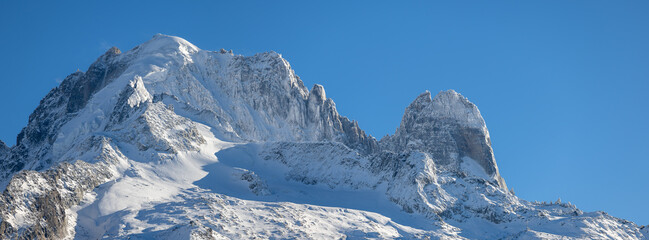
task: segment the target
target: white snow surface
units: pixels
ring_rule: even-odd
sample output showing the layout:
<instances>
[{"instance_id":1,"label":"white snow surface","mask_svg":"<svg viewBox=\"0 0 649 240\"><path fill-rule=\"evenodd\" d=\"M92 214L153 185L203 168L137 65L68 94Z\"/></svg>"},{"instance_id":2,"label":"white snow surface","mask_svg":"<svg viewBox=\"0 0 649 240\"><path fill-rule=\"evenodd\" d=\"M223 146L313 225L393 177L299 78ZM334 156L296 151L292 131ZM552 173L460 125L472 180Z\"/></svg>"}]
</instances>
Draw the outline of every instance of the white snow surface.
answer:
<instances>
[{"instance_id":1,"label":"white snow surface","mask_svg":"<svg viewBox=\"0 0 649 240\"><path fill-rule=\"evenodd\" d=\"M340 140L346 132L338 130L334 103L325 95L323 86L316 85L310 93L280 54L272 52L246 57L222 51L218 52L202 50L181 38L158 34L149 41L117 57L116 62L128 63L125 71L92 96L86 105L62 126L48 154L54 161L52 166L66 162L84 161L94 166L110 165L112 176L84 195L81 202L66 210L67 239L427 239L646 239L647 231L630 222L600 212L584 213L571 204L530 202L520 199L494 182L494 175L487 174L482 166L469 157L462 157L459 169L451 171L437 166L429 153L423 151L363 153ZM446 91L433 98L430 111L438 118L447 118L488 133L478 109L455 91ZM35 223L28 208L18 210L13 218L6 221L15 228L25 228ZM40 178L27 178L22 189L26 196L40 194L34 185L50 186ZM111 143L96 151L92 140L100 137ZM120 159L112 162L98 156L105 150Z\"/></svg>"}]
</instances>

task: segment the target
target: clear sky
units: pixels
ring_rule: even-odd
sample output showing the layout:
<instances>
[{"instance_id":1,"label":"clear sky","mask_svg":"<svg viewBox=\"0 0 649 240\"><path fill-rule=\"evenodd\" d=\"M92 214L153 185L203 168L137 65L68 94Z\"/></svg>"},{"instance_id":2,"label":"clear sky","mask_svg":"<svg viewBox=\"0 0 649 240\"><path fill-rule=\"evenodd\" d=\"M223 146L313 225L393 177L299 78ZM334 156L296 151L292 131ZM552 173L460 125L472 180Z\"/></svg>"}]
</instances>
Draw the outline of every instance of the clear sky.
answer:
<instances>
[{"instance_id":1,"label":"clear sky","mask_svg":"<svg viewBox=\"0 0 649 240\"><path fill-rule=\"evenodd\" d=\"M406 106L421 92L454 89L478 105L489 127L496 157L502 175L519 196L528 200L553 201L560 197L565 202L569 201L586 211L602 210L642 225L649 225L649 107L649 1L421 1L406 2L356 1L324 2L302 1L218 3L214 1L187 1L174 3L137 1L33 2L0 0L0 139L11 145L42 97L61 80L78 69L84 70L109 47L116 46L125 51L149 39L156 33L180 36L206 50L231 49L237 54L247 55L272 50L283 54L309 88L316 83L324 85L328 97L333 98L340 113L358 121L360 126L377 138L394 133Z\"/></svg>"}]
</instances>

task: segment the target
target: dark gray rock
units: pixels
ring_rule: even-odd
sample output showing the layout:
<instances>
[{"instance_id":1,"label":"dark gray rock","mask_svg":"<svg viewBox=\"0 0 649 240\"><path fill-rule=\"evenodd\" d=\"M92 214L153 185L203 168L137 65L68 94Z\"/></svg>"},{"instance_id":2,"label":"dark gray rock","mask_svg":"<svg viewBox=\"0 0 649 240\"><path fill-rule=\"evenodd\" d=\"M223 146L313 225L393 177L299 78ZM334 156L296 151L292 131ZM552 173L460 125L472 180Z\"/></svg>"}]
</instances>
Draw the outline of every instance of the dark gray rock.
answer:
<instances>
[{"instance_id":1,"label":"dark gray rock","mask_svg":"<svg viewBox=\"0 0 649 240\"><path fill-rule=\"evenodd\" d=\"M68 217L64 210L80 203L86 193L108 180L112 175L106 161L91 165L80 160L73 164L65 162L52 169L43 172L29 171L22 171L14 175L8 186L0 197L0 239L61 239L67 235L67 225ZM34 224L30 226L18 228L9 221L19 216L28 219Z\"/></svg>"},{"instance_id":2,"label":"dark gray rock","mask_svg":"<svg viewBox=\"0 0 649 240\"><path fill-rule=\"evenodd\" d=\"M62 85L64 92L68 99L68 102L66 108L68 113L73 113L84 107L87 102L93 94L105 86L122 73L125 69L125 64L114 64L114 59L122 53L118 48L112 47L103 55L93 63L83 75L76 81L63 82Z\"/></svg>"}]
</instances>

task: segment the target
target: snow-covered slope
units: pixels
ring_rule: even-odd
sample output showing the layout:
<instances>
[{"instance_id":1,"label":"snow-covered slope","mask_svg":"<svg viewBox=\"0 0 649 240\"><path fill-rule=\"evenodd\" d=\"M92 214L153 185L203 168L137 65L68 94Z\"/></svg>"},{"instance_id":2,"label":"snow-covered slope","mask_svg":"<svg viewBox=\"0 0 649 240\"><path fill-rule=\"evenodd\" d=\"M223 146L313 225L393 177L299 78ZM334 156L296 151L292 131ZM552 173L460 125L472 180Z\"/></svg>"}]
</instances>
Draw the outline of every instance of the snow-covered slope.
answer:
<instances>
[{"instance_id":1,"label":"snow-covered slope","mask_svg":"<svg viewBox=\"0 0 649 240\"><path fill-rule=\"evenodd\" d=\"M633 223L600 212L584 213L569 203L542 203L525 201L510 193L498 170L486 125L476 106L453 90L443 91L433 98L429 92L422 93L406 110L401 124L395 134L378 141L359 128L357 123L339 115L333 101L327 98L323 86L315 85L310 92L281 55L272 52L246 57L224 51L204 51L179 37L156 35L151 40L124 53L112 47L84 72L73 73L43 99L18 137L17 144L10 149L0 142L2 194L0 198L0 235L4 238L94 239L102 237L124 239L240 239L260 238L357 239L423 238L446 239L549 239L646 239L647 231Z\"/></svg>"}]
</instances>

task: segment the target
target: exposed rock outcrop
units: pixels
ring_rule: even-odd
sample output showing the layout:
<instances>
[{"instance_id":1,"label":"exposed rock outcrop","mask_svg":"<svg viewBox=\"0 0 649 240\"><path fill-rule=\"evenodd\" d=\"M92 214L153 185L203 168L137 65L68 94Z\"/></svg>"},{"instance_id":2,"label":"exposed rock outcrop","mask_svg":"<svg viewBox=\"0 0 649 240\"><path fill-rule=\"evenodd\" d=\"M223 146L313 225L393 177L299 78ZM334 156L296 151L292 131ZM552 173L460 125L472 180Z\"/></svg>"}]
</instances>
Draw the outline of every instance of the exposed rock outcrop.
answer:
<instances>
[{"instance_id":1,"label":"exposed rock outcrop","mask_svg":"<svg viewBox=\"0 0 649 240\"><path fill-rule=\"evenodd\" d=\"M85 195L99 185L104 183L117 173L116 167L126 158L111 146L109 139L98 137L87 140L93 146L89 151L97 152L98 163L90 164L83 161L72 163L65 162L51 169L42 172L30 171L22 171L14 175L11 181L0 197L0 239L60 239L69 235L69 226L70 222L74 223L75 219L70 219L66 210L78 204L84 199Z\"/></svg>"},{"instance_id":2,"label":"exposed rock outcrop","mask_svg":"<svg viewBox=\"0 0 649 240\"><path fill-rule=\"evenodd\" d=\"M493 177L500 187L506 190L506 185L499 173L494 157L488 130L484 121L477 107L460 94L452 90L441 92L432 99L429 91L418 96L406 109L400 126L393 136L389 136L381 140L381 147L397 152L410 151L422 151L430 154L432 158L439 167L444 167L453 171L462 171L462 161L475 161L482 167L486 174Z\"/></svg>"},{"instance_id":3,"label":"exposed rock outcrop","mask_svg":"<svg viewBox=\"0 0 649 240\"><path fill-rule=\"evenodd\" d=\"M93 95L120 75L127 67L127 61L118 61L118 57L122 52L114 46L92 63L86 72L75 72L64 79L60 86L53 89L41 100L39 105L29 117L28 125L17 135L17 143L6 161L0 162L0 167L3 171L0 175L0 180L6 180L14 173L23 169L41 170L46 168L52 164L54 160L49 154L52 145L58 136L60 127L67 123L79 110L83 108Z\"/></svg>"}]
</instances>

